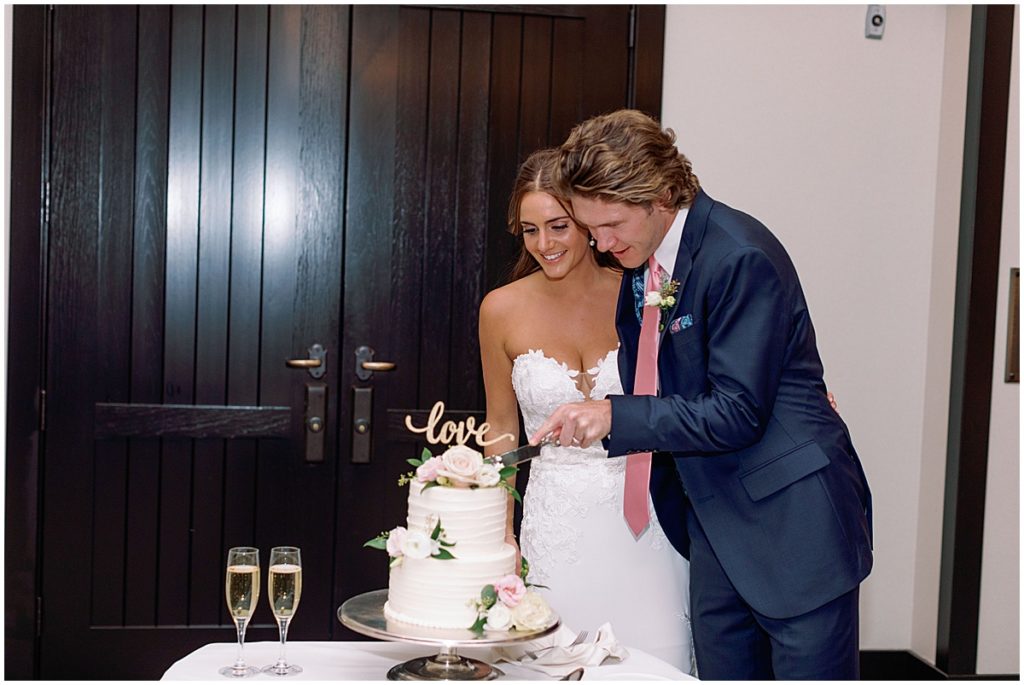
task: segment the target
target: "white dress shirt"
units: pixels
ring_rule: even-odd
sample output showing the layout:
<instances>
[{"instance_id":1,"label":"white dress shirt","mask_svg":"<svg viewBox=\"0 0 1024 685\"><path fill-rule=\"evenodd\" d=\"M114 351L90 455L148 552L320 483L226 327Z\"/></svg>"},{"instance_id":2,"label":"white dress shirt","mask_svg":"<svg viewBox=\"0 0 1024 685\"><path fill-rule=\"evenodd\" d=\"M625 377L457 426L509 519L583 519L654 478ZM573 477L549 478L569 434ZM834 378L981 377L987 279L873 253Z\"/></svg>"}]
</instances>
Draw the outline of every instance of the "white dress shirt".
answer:
<instances>
[{"instance_id":1,"label":"white dress shirt","mask_svg":"<svg viewBox=\"0 0 1024 685\"><path fill-rule=\"evenodd\" d=\"M656 260L660 266L670 277L673 273L686 219L689 210L688 206L679 209L671 226L660 244L656 249L654 255Z\"/></svg>"}]
</instances>

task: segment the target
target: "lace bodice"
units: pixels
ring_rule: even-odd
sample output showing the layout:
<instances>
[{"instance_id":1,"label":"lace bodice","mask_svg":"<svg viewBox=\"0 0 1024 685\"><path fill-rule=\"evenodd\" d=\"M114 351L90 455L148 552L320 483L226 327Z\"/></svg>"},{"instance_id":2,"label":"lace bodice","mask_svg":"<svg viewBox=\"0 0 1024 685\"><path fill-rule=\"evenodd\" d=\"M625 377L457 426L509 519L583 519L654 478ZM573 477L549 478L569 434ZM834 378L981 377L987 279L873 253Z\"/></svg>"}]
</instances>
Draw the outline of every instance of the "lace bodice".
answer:
<instances>
[{"instance_id":1,"label":"lace bodice","mask_svg":"<svg viewBox=\"0 0 1024 685\"><path fill-rule=\"evenodd\" d=\"M517 357L513 363L512 382L523 416L527 435L531 434L562 404L590 399L603 399L610 394L622 394L622 389L617 369L617 349L609 351L592 369L584 371L571 369L565 364L545 355L542 350L532 350ZM543 450L543 456L553 458L564 464L580 464L595 458L605 460L607 455L599 442L587 448L546 446ZM588 397L579 389L578 380L582 373L590 377L592 389Z\"/></svg>"},{"instance_id":2,"label":"lace bodice","mask_svg":"<svg viewBox=\"0 0 1024 685\"><path fill-rule=\"evenodd\" d=\"M531 580L544 584L550 567L579 563L578 550L586 529L585 522L598 508L625 531L625 523L622 517L622 495L626 458L611 459L599 442L585 449L569 446L544 446L540 457L532 462L526 493L522 529L522 548L531 563ZM571 369L565 364L545 355L542 350L531 350L513 361L512 382L523 416L526 434L534 432L553 411L562 404L590 399L595 400L623 392L617 370L617 350L612 350L591 369L584 371ZM651 507L652 525L639 544L659 549L669 545ZM589 376L591 390L587 398L576 383L583 372Z\"/></svg>"}]
</instances>

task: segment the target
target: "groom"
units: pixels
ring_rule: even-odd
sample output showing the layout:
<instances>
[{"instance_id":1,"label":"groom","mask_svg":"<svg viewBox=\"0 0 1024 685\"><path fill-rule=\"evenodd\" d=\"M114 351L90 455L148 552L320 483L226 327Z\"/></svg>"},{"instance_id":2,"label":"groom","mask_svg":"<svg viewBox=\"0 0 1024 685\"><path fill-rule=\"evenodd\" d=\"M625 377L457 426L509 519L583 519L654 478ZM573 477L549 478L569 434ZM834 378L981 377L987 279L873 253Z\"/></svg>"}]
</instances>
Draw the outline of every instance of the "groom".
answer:
<instances>
[{"instance_id":1,"label":"groom","mask_svg":"<svg viewBox=\"0 0 1024 685\"><path fill-rule=\"evenodd\" d=\"M675 149L673 133L639 112L624 110L590 119L576 127L561 148L561 180L578 222L589 228L600 251L611 252L625 268L616 321L621 347L619 366L625 395L560 406L530 439L534 443L552 431L561 443L587 445L602 439L612 458L627 455L624 509L629 527L639 536L648 523L647 492L651 495L658 520L674 546L690 560L690 590L697 664L701 679L856 679L858 675L858 586L871 570L870 492L845 424L829 406L812 325L795 268L781 244L762 223L709 197L700 187L687 159Z\"/></svg>"}]
</instances>

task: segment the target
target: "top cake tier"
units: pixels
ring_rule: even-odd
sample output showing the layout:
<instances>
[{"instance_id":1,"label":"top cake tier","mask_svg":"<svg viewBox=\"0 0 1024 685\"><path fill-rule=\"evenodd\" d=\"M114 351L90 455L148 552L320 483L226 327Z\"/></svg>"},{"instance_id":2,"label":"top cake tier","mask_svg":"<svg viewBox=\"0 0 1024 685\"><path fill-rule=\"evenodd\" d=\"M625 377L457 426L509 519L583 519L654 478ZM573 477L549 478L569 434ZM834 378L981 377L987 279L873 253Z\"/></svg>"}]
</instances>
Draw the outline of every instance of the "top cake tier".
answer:
<instances>
[{"instance_id":1,"label":"top cake tier","mask_svg":"<svg viewBox=\"0 0 1024 685\"><path fill-rule=\"evenodd\" d=\"M501 487L467 488L441 486L424 489L423 484L414 480L410 484L407 522L409 531L418 530L429 535L439 519L448 541L456 544L449 550L457 558L491 554L501 551L505 539L508 493Z\"/></svg>"}]
</instances>

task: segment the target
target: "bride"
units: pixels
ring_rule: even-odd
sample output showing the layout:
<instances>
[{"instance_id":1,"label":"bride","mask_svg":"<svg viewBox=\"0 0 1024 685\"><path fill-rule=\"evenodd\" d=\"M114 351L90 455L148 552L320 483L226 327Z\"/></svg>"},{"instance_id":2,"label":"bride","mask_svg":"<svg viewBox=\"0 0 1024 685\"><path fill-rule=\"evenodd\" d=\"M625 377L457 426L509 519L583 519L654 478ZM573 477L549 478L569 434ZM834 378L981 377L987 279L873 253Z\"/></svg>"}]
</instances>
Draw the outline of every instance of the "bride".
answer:
<instances>
[{"instance_id":1,"label":"bride","mask_svg":"<svg viewBox=\"0 0 1024 685\"><path fill-rule=\"evenodd\" d=\"M622 394L617 365L618 340L614 326L615 310L622 273L610 257L593 249L587 232L572 222L567 201L558 197L550 178L558 151L545 149L532 154L520 168L509 207L509 230L522 237L521 252L508 284L487 294L481 305L479 333L490 437L509 432L515 438L487 448L490 455L518 445L519 410L528 436L562 403ZM625 459L609 459L599 444L584 448L548 445L533 463L525 496L520 551L530 564L530 582L549 586L548 599L568 627L593 631L608 621L622 644L642 649L689 673L694 673L688 597L688 562L667 542L650 503L651 527L635 541L621 514ZM508 540L515 545L510 515Z\"/></svg>"}]
</instances>

